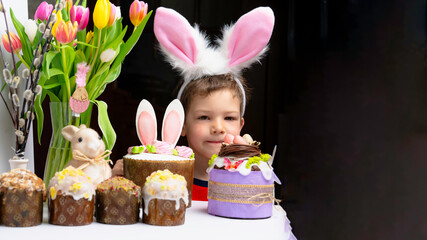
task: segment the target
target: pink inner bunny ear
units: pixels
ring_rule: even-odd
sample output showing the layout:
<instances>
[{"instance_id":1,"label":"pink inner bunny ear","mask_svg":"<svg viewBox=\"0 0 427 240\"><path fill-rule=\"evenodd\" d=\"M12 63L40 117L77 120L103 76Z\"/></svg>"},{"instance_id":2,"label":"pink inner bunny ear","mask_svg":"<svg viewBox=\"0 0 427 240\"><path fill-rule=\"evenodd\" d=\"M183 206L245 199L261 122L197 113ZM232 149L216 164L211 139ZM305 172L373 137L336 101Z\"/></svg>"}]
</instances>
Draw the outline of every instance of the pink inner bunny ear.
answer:
<instances>
[{"instance_id":1,"label":"pink inner bunny ear","mask_svg":"<svg viewBox=\"0 0 427 240\"><path fill-rule=\"evenodd\" d=\"M179 115L176 111L171 111L166 117L165 121L164 130L163 141L170 143L174 143L177 138L179 138L182 129L181 125L182 127L181 121Z\"/></svg>"},{"instance_id":2,"label":"pink inner bunny ear","mask_svg":"<svg viewBox=\"0 0 427 240\"><path fill-rule=\"evenodd\" d=\"M175 11L167 8L159 7L156 11L154 22L154 32L160 44L171 54L185 62L192 65L194 64L197 56L197 51L196 42L193 35L193 30L194 30L187 20L181 15Z\"/></svg>"},{"instance_id":3,"label":"pink inner bunny ear","mask_svg":"<svg viewBox=\"0 0 427 240\"><path fill-rule=\"evenodd\" d=\"M139 116L138 121L138 131L140 138L141 143L145 146L153 144L155 139L156 139L156 125L155 121L147 111L143 111Z\"/></svg>"},{"instance_id":4,"label":"pink inner bunny ear","mask_svg":"<svg viewBox=\"0 0 427 240\"><path fill-rule=\"evenodd\" d=\"M235 25L228 44L228 50L229 68L252 60L265 48L269 41L274 27L274 14L270 7L259 7L246 14L239 18L239 19Z\"/></svg>"},{"instance_id":5,"label":"pink inner bunny ear","mask_svg":"<svg viewBox=\"0 0 427 240\"><path fill-rule=\"evenodd\" d=\"M171 144L175 146L181 134L182 129L184 122L185 115L183 107L181 103L177 98L170 103L165 112L165 115L163 120L162 133L162 140Z\"/></svg>"},{"instance_id":6,"label":"pink inner bunny ear","mask_svg":"<svg viewBox=\"0 0 427 240\"><path fill-rule=\"evenodd\" d=\"M144 146L153 144L157 137L157 123L154 110L152 106L148 101L144 99L140 103L137 110L136 121L137 134L141 142Z\"/></svg>"}]
</instances>

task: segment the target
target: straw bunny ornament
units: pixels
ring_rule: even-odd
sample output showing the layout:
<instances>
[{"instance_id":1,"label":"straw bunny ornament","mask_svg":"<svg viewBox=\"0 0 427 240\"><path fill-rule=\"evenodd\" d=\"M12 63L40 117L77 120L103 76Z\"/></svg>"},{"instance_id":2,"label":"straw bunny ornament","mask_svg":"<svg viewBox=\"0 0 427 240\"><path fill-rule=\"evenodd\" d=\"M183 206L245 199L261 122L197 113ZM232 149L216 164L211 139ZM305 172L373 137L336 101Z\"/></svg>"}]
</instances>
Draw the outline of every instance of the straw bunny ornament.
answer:
<instances>
[{"instance_id":1,"label":"straw bunny ornament","mask_svg":"<svg viewBox=\"0 0 427 240\"><path fill-rule=\"evenodd\" d=\"M168 106L165 112L162 125L162 141L157 141L157 123L155 113L153 107L148 101L144 99L140 103L137 110L136 121L137 134L143 146L147 147L146 151L150 152L154 151L159 154L173 154L172 152L180 136L184 122L184 110L181 102L177 99L173 100ZM150 149L153 145L155 150Z\"/></svg>"},{"instance_id":2,"label":"straw bunny ornament","mask_svg":"<svg viewBox=\"0 0 427 240\"><path fill-rule=\"evenodd\" d=\"M189 82L205 76L232 73L242 92L243 96L243 106L242 117L246 103L245 92L239 78L241 71L260 59L265 52L274 27L274 14L271 8L267 7L259 7L240 17L236 23L232 25L224 27L222 38L217 40L217 47L213 47L204 34L200 32L197 26L193 28L185 18L175 11L171 9L161 7L156 10L154 22L154 32L160 44L161 50L166 57L168 61L174 68L179 70L185 80L178 93L178 100Z\"/></svg>"}]
</instances>

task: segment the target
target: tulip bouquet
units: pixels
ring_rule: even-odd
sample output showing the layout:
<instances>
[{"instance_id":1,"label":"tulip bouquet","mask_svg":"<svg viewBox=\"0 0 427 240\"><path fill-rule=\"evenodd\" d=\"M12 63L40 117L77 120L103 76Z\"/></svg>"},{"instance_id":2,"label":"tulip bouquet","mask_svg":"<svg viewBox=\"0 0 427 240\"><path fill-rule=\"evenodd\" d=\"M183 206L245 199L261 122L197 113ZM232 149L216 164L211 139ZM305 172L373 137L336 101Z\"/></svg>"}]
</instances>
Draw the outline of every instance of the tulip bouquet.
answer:
<instances>
[{"instance_id":1,"label":"tulip bouquet","mask_svg":"<svg viewBox=\"0 0 427 240\"><path fill-rule=\"evenodd\" d=\"M119 76L125 56L129 53L140 37L147 21L151 15L151 11L147 13L148 5L144 2L135 0L131 5L129 12L133 28L132 33L128 39L124 40L128 26L123 26L120 10L107 0L97 0L93 12L93 31L86 30L91 10L86 7L86 0L74 2L71 0L64 0L57 2L53 11L53 6L45 2L41 3L35 14L35 18L39 27L47 21L49 16L57 21L51 26L46 23L46 27L51 28L53 37L51 49L47 52L42 66L40 79L38 83L42 88L41 98L36 99L35 108L38 126L38 136L39 142L43 126L43 112L41 103L49 96L53 131L45 169L45 179L47 183L55 172L62 169L71 158L70 143L65 141L61 134L62 127L69 125L78 125L83 124L90 125L92 108L94 103L98 109L98 124L103 134L103 139L108 150L112 149L116 140L116 135L109 120L106 103L97 99L103 92L108 84L112 82ZM62 109L54 109L55 102L67 106Z\"/></svg>"},{"instance_id":2,"label":"tulip bouquet","mask_svg":"<svg viewBox=\"0 0 427 240\"><path fill-rule=\"evenodd\" d=\"M10 54L12 65L10 64L6 53L0 49L0 54L3 65L3 82L1 87L0 96L5 105L12 122L15 133L15 141L13 161L29 161L24 159L25 150L33 119L35 110L34 105L37 98L38 100L43 88L38 83L40 76L40 72L44 58L50 46L53 37L51 33L51 29L45 27L38 29L34 20L29 20L25 27L16 18L12 9L10 9L10 16L17 33L10 31L5 10L2 0L0 0L0 17L4 17L6 32L2 37L3 49ZM46 19L46 24L52 24L54 20L53 18Z\"/></svg>"}]
</instances>

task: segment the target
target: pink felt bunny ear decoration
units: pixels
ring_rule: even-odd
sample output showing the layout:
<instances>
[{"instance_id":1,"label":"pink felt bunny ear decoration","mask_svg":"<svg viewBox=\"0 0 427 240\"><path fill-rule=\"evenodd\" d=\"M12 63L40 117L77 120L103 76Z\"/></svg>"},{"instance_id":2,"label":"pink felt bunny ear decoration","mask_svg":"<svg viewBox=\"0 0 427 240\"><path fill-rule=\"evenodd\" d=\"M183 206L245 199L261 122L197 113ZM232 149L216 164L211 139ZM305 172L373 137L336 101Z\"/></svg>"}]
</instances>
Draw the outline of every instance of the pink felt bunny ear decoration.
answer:
<instances>
[{"instance_id":1,"label":"pink felt bunny ear decoration","mask_svg":"<svg viewBox=\"0 0 427 240\"><path fill-rule=\"evenodd\" d=\"M154 22L154 32L158 40L163 47L173 55L180 60L190 65L194 64L197 56L197 51L198 51L194 37L194 30L187 20L182 16L172 9L168 9L163 7L159 7L156 11Z\"/></svg>"},{"instance_id":2,"label":"pink felt bunny ear decoration","mask_svg":"<svg viewBox=\"0 0 427 240\"><path fill-rule=\"evenodd\" d=\"M228 65L231 69L231 71L238 74L243 69L248 67L253 63L259 60L262 55L267 49L267 45L271 37L275 20L274 14L271 8L267 7L259 7L241 16L239 19L234 25L229 28L224 30L223 35L223 39L221 45L222 51L226 51L228 60L229 60Z\"/></svg>"},{"instance_id":3,"label":"pink felt bunny ear decoration","mask_svg":"<svg viewBox=\"0 0 427 240\"><path fill-rule=\"evenodd\" d=\"M168 106L165 112L165 115L163 119L162 130L162 141L167 142L175 146L177 142L180 137L184 121L185 116L184 109L181 103L178 99L174 99Z\"/></svg>"},{"instance_id":4,"label":"pink felt bunny ear decoration","mask_svg":"<svg viewBox=\"0 0 427 240\"><path fill-rule=\"evenodd\" d=\"M140 103L137 110L136 118L136 122L137 134L139 139L144 146L150 145L154 144L154 142L157 138L157 125L156 118L154 110L152 106L148 101L144 99Z\"/></svg>"}]
</instances>

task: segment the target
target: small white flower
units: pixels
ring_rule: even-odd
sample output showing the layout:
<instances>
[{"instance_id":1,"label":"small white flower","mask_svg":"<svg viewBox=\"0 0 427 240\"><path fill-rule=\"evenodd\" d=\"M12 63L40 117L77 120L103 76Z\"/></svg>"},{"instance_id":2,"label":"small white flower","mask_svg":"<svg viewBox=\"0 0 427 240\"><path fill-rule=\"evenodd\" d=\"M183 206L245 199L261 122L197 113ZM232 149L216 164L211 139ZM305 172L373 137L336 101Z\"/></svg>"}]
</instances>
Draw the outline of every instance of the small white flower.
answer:
<instances>
[{"instance_id":1,"label":"small white flower","mask_svg":"<svg viewBox=\"0 0 427 240\"><path fill-rule=\"evenodd\" d=\"M34 20L30 19L28 19L25 25L25 32L27 35L31 43L33 43L33 41L37 32L38 28L36 22Z\"/></svg>"},{"instance_id":2,"label":"small white flower","mask_svg":"<svg viewBox=\"0 0 427 240\"><path fill-rule=\"evenodd\" d=\"M116 12L115 21L121 18L121 10L120 6L116 6Z\"/></svg>"},{"instance_id":3,"label":"small white flower","mask_svg":"<svg viewBox=\"0 0 427 240\"><path fill-rule=\"evenodd\" d=\"M105 50L101 53L100 58L102 62L109 62L114 59L114 58L116 54L116 50L115 52L114 50L110 48Z\"/></svg>"}]
</instances>

